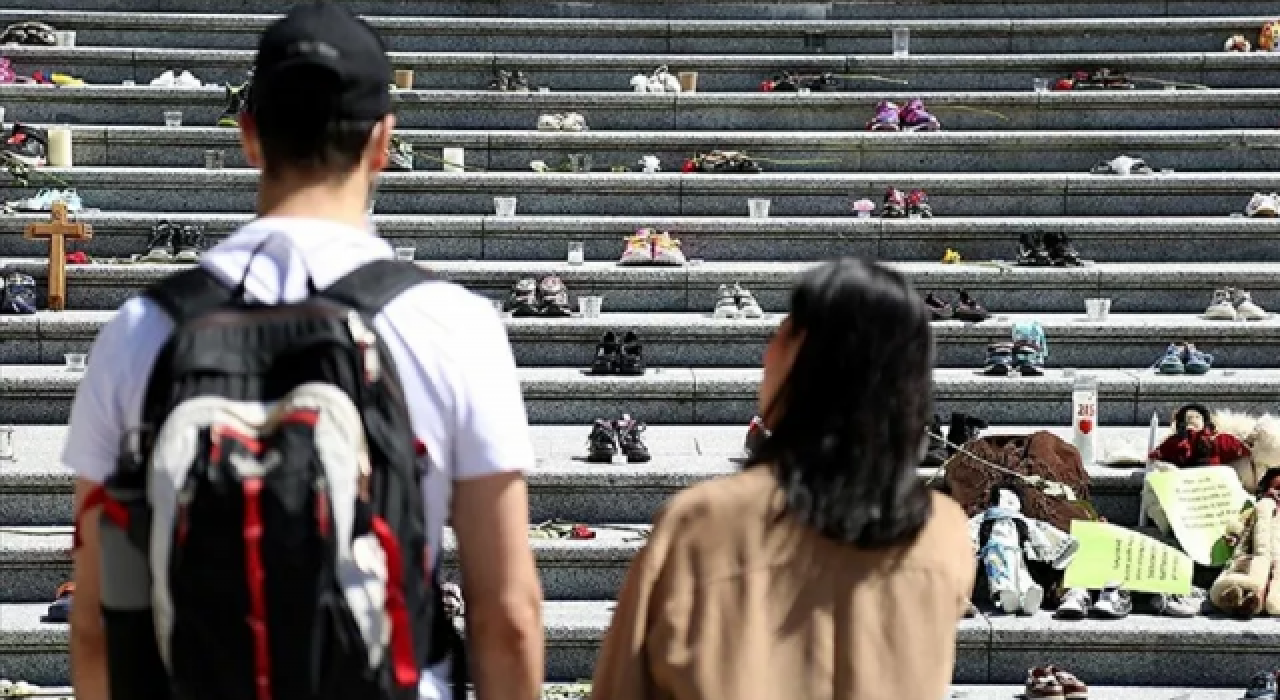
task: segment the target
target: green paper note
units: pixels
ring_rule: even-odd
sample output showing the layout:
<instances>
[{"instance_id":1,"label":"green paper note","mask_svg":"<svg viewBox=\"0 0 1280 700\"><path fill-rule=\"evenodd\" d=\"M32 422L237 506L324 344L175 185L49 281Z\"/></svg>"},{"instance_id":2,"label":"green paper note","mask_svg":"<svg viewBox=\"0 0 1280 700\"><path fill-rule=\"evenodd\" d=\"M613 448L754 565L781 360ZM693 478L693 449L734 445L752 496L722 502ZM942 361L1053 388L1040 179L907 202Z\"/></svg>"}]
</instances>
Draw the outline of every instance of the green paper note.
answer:
<instances>
[{"instance_id":1,"label":"green paper note","mask_svg":"<svg viewBox=\"0 0 1280 700\"><path fill-rule=\"evenodd\" d=\"M1232 551L1223 539L1228 525L1236 520L1243 507L1253 500L1242 486L1234 469L1226 466L1214 466L1152 473L1145 477L1165 513L1178 542L1196 563L1206 566L1221 566L1229 560Z\"/></svg>"},{"instance_id":2,"label":"green paper note","mask_svg":"<svg viewBox=\"0 0 1280 700\"><path fill-rule=\"evenodd\" d=\"M1174 548L1134 531L1113 524L1078 520L1071 523L1071 534L1079 543L1079 548L1066 571L1065 584L1068 588L1100 589L1112 583L1119 583L1130 591L1153 593L1184 594L1191 592L1193 565L1190 557Z\"/></svg>"}]
</instances>

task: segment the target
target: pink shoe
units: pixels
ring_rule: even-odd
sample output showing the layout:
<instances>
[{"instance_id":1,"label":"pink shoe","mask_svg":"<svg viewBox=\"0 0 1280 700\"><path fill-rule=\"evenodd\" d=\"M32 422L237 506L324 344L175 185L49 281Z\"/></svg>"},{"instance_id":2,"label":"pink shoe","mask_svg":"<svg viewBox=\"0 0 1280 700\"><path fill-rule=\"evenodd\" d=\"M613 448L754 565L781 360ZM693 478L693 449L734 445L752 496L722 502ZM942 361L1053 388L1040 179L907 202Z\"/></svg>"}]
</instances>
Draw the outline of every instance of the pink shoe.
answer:
<instances>
[{"instance_id":1,"label":"pink shoe","mask_svg":"<svg viewBox=\"0 0 1280 700\"><path fill-rule=\"evenodd\" d=\"M0 84L9 84L17 82L17 76L11 65L10 60L5 57L0 57Z\"/></svg>"},{"instance_id":2,"label":"pink shoe","mask_svg":"<svg viewBox=\"0 0 1280 700\"><path fill-rule=\"evenodd\" d=\"M924 108L922 101L918 99L913 99L900 111L899 118L903 129L909 131L936 131L940 129L940 122Z\"/></svg>"},{"instance_id":3,"label":"pink shoe","mask_svg":"<svg viewBox=\"0 0 1280 700\"><path fill-rule=\"evenodd\" d=\"M891 186L886 192L881 215L884 218L903 218L907 216L907 199L901 191Z\"/></svg>"},{"instance_id":4,"label":"pink shoe","mask_svg":"<svg viewBox=\"0 0 1280 700\"><path fill-rule=\"evenodd\" d=\"M900 131L900 125L899 108L895 103L887 101L882 101L877 105L875 117L867 123L867 129L873 131Z\"/></svg>"}]
</instances>

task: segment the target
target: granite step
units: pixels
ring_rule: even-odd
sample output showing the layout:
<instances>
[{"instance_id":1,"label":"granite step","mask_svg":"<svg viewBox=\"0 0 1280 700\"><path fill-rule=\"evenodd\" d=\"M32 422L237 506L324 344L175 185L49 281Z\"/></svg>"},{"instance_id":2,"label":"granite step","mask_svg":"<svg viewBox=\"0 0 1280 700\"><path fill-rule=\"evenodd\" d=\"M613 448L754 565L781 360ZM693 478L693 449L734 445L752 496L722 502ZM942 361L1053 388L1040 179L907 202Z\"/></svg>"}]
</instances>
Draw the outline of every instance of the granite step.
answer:
<instances>
[{"instance_id":1,"label":"granite step","mask_svg":"<svg viewBox=\"0 0 1280 700\"><path fill-rule=\"evenodd\" d=\"M530 429L537 456L536 468L528 473L532 522L558 518L590 523L648 524L666 500L681 489L704 480L738 471L745 431L744 425L651 425L644 434L654 460L646 464L625 464L620 456L613 465L595 465L582 462L590 426L584 425L535 425ZM0 462L0 524L15 526L67 525L72 521L71 498L73 476L58 463L67 428L53 425L25 425L14 427L15 462ZM1130 525L1137 524L1141 471L1127 467L1089 466L1093 503L1112 522ZM1145 448L1149 437L1149 427L1100 425L1100 451L1122 440ZM996 425L985 434L1027 434L1044 429L1070 441L1072 432L1066 420L1055 426ZM920 476L927 480L939 477L935 468L921 467Z\"/></svg>"},{"instance_id":2,"label":"granite step","mask_svg":"<svg viewBox=\"0 0 1280 700\"><path fill-rule=\"evenodd\" d=\"M1192 314L1138 314L1114 313L1104 322L1089 321L1083 313L1007 313L978 324L949 321L933 323L937 367L971 368L983 359L987 344L1007 341L1014 323L1040 321L1050 341L1052 366L1085 368L1140 367L1157 361L1170 342L1189 342L1214 355L1216 368L1273 367L1280 348L1280 316L1258 322L1227 322L1208 320ZM644 345L644 356L651 367L760 367L765 346L780 323L780 314L758 319L714 319L706 313L618 312L591 319L576 317L567 319L505 318L505 323L517 364L522 367L590 366L597 344L603 333L635 331ZM0 363L32 365L61 363L66 352L86 352L102 326L115 315L112 311L44 312L29 316L0 316Z\"/></svg>"},{"instance_id":3,"label":"granite step","mask_svg":"<svg viewBox=\"0 0 1280 700\"><path fill-rule=\"evenodd\" d=\"M593 540L557 540L535 539L531 541L545 597L549 600L610 600L617 596L631 561L647 539L649 525L613 525L592 523L597 535ZM71 579L72 528L68 526L16 527L0 526L0 603L49 601L58 586ZM444 578L453 581L459 580L456 538L451 530L446 532L441 552Z\"/></svg>"},{"instance_id":4,"label":"granite step","mask_svg":"<svg viewBox=\"0 0 1280 700\"><path fill-rule=\"evenodd\" d=\"M577 368L542 367L517 369L529 418L534 424L569 423L588 425L597 417L629 414L652 424L745 424L756 411L760 370L720 368L652 368L640 377L592 376ZM1241 411L1262 412L1273 409L1276 393L1280 391L1280 369L1215 369L1205 376L1159 375L1150 369L1090 369L1099 382L1100 423L1118 425L1146 425L1154 411L1167 415L1184 403L1193 401ZM1053 423L1069 421L1073 380L1060 369L1048 368L1042 377L988 377L978 369L935 369L933 374L935 398L940 413L958 412L982 415L995 424L1023 421ZM65 422L82 374L54 365L0 365L0 421L27 425Z\"/></svg>"},{"instance_id":5,"label":"granite step","mask_svg":"<svg viewBox=\"0 0 1280 700\"><path fill-rule=\"evenodd\" d=\"M683 0L598 0L593 2L514 0L426 0L409 4L399 0L357 0L348 4L353 11L361 14L489 17L584 18L626 18L792 20L947 18L1105 17L1261 15L1274 8L1261 0L1231 0L1223 3L1204 0L1123 0L1119 2L1034 2L1030 0L963 2L959 0L913 0L909 2L839 0L835 2L724 0L701 0L689 3ZM101 11L105 10L207 12L208 5L197 0L47 0L46 9ZM230 0L218 4L220 12L259 13L279 12L281 6L268 0Z\"/></svg>"},{"instance_id":6,"label":"granite step","mask_svg":"<svg viewBox=\"0 0 1280 700\"><path fill-rule=\"evenodd\" d=\"M692 131L620 131L556 132L489 130L400 130L397 136L414 147L419 171L442 170L442 148L465 148L466 167L481 170L522 171L537 159L555 167L568 162L569 154L588 153L599 171L616 165L639 171L638 161L649 154L660 158L664 170L675 171L693 154L714 149L747 151L769 170L813 172L1083 172L1122 153L1145 158L1153 167L1193 171L1255 171L1280 169L1280 133L1273 129L1165 131L950 131L919 133L850 131L828 132ZM247 168L236 130L216 127L110 126L76 126L72 127L76 166L203 167L207 149L222 151L226 167Z\"/></svg>"},{"instance_id":7,"label":"granite step","mask_svg":"<svg viewBox=\"0 0 1280 700\"><path fill-rule=\"evenodd\" d=\"M567 19L504 17L426 17L373 15L364 17L392 51L457 51L637 53L890 53L892 28L903 27L910 29L912 53L1049 53L1069 51L1211 51L1219 49L1227 35L1256 32L1271 16L1155 17L1068 19L953 19L942 23L930 19L831 20L780 20L763 23L755 20ZM0 10L0 25L29 20L46 21L61 29L76 31L79 46L124 46L154 48L208 48L255 49L259 35L279 14L64 11L7 10Z\"/></svg>"},{"instance_id":8,"label":"granite step","mask_svg":"<svg viewBox=\"0 0 1280 700\"><path fill-rule=\"evenodd\" d=\"M970 262L958 264L916 262L889 262L920 290L946 292L949 297L962 288L970 291L995 313L1081 312L1086 298L1111 297L1113 313L1202 313L1214 289L1230 286L1250 290L1262 307L1280 312L1280 263L1098 263L1078 268L1027 268L1004 262ZM813 262L707 262L674 268L620 266L610 262L590 262L580 265L546 261L464 261L423 263L436 275L494 299L505 298L514 282L523 277L561 276L571 295L604 295L604 311L651 311L712 313L719 285L739 283L751 290L766 312L785 310L794 281ZM112 310L147 286L182 267L174 264L92 264L68 266L68 307L77 310ZM29 258L0 259L0 263L43 279L47 262ZM689 246L691 255L698 255L696 246Z\"/></svg>"},{"instance_id":9,"label":"granite step","mask_svg":"<svg viewBox=\"0 0 1280 700\"><path fill-rule=\"evenodd\" d=\"M1070 622L1056 620L1046 611L1030 617L980 617L958 622L955 681L967 684L1015 684L1024 681L1027 668L1052 663L1073 670L1088 682L1100 686L1121 684L1202 687L1244 687L1254 672L1274 666L1274 655L1280 652L1280 631L1267 619L1243 621L1213 615L1183 620L1137 614L1120 621L1089 620ZM42 603L0 603L0 674L46 685L68 684L68 625L41 623L47 605ZM570 681L590 677L598 647L610 621L614 603L602 601L550 601L543 606L543 617L547 640L547 678L552 681Z\"/></svg>"},{"instance_id":10,"label":"granite step","mask_svg":"<svg viewBox=\"0 0 1280 700\"><path fill-rule=\"evenodd\" d=\"M1029 79L1023 92L924 92L892 84L868 83L854 93L760 93L700 93L672 95L631 93L627 81L611 86L612 92L500 93L477 89L454 91L394 91L393 100L401 127L441 129L530 129L543 113L581 112L594 130L861 130L880 99L900 101L921 97L949 130L1122 129L1177 129L1274 128L1280 101L1280 90L1266 88L1198 90L1129 90L1032 93ZM6 104L10 120L79 124L160 125L163 110L181 110L186 125L214 125L225 107L225 91L220 87L184 89L92 85L73 89L54 89L42 86L0 85L0 100Z\"/></svg>"},{"instance_id":11,"label":"granite step","mask_svg":"<svg viewBox=\"0 0 1280 700\"><path fill-rule=\"evenodd\" d=\"M1280 219L1227 217L996 217L913 219L786 217L753 219L737 216L523 216L500 218L490 215L375 215L376 231L394 247L412 246L423 261L505 260L554 261L565 259L568 242L583 242L588 261L612 261L619 255L625 238L641 227L667 230L680 239L690 257L716 261L808 261L847 255L902 261L939 260L949 247L974 260L1007 258L1021 233L1066 233L1087 256L1112 262L1204 262L1206 238L1214 241L1213 260L1223 262L1251 262L1273 259L1280 241ZM143 252L153 227L163 221L203 226L211 245L252 219L250 214L137 212L94 210L76 216L94 227L94 239L73 246L93 256L126 257ZM0 215L0 257L35 257L47 251L47 244L24 239L21 234L30 222L47 220L47 214Z\"/></svg>"},{"instance_id":12,"label":"granite step","mask_svg":"<svg viewBox=\"0 0 1280 700\"><path fill-rule=\"evenodd\" d=\"M1174 215L1224 216L1242 210L1254 192L1280 190L1280 174L1269 172L1180 172L1120 177L1087 173L817 173L767 172L755 174L611 173L539 173L529 171L474 173L414 172L385 174L379 179L375 209L378 213L481 214L494 212L494 196L518 196L518 212L526 214L723 215L737 211L746 216L748 198L768 197L777 216L835 216L849 213L849 196L879 198L888 186L927 190L934 213L947 216ZM48 174L77 186L86 207L113 210L145 208L162 211L252 211L256 195L257 172L251 169L155 168L89 168L45 169ZM19 187L10 181L0 186L0 198L9 201L33 195L32 187Z\"/></svg>"},{"instance_id":13,"label":"granite step","mask_svg":"<svg viewBox=\"0 0 1280 700\"><path fill-rule=\"evenodd\" d=\"M756 91L761 81L778 71L832 72L841 75L847 89L875 89L878 83L861 76L871 75L905 82L915 90L1030 90L1035 77L1056 77L1077 69L1106 66L1125 71L1158 87L1164 81L1217 88L1280 87L1280 56L1269 52L1229 53L1218 47L1206 52L1120 52L975 55L967 54L913 54L905 58L889 55L656 53L646 54L471 52L391 52L393 65L416 70L415 87L437 89L484 89L496 67L530 72L536 85L559 90L630 91L629 79L638 72L648 73L661 64L675 71L698 71L700 92ZM181 65L206 82L240 81L253 59L253 49L160 49L113 46L40 47L18 46L5 48L15 70L25 74L54 65L92 83L118 84L128 79L145 84L166 69Z\"/></svg>"}]
</instances>

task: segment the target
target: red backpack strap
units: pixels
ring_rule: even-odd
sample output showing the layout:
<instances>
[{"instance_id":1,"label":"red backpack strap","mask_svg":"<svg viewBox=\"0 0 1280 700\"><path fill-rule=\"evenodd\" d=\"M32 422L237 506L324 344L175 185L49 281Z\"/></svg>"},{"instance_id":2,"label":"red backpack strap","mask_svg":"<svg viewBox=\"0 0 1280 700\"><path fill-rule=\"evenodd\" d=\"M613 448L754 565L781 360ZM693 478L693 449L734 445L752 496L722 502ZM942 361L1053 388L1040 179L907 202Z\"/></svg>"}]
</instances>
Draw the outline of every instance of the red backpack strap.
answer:
<instances>
[{"instance_id":1,"label":"red backpack strap","mask_svg":"<svg viewBox=\"0 0 1280 700\"><path fill-rule=\"evenodd\" d=\"M74 517L73 551L77 550L82 546L81 527L84 516L91 510L100 506L103 510L102 515L123 530L128 530L130 522L130 515L128 509L110 497L103 485L97 485L89 492Z\"/></svg>"}]
</instances>

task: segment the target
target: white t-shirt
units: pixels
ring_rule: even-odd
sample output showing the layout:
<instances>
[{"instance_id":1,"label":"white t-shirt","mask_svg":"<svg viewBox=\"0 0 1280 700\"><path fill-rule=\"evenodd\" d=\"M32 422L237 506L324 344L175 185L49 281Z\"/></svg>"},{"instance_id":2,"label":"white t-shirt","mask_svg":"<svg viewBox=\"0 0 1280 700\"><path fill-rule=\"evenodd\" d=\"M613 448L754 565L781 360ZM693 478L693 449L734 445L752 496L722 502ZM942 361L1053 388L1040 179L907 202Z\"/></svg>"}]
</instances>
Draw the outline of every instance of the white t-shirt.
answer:
<instances>
[{"instance_id":1,"label":"white t-shirt","mask_svg":"<svg viewBox=\"0 0 1280 700\"><path fill-rule=\"evenodd\" d=\"M413 288L390 303L375 320L376 330L394 357L406 397L415 435L428 447L424 488L430 551L438 554L451 501L451 482L534 467L535 461L514 361L502 322L490 302L448 282L428 282ZM143 397L155 357L173 329L169 317L151 301L139 296L126 302L96 338L74 402L61 462L85 480L101 483L113 472L123 435L139 426ZM254 250L269 236L271 240L254 256L244 285L249 298L265 303L301 301L307 294L307 277L321 290L364 263L393 256L389 244L369 232L322 220L268 217L250 223L202 256L202 265L233 286L242 279ZM436 675L425 674L419 691L423 700L449 697Z\"/></svg>"}]
</instances>

